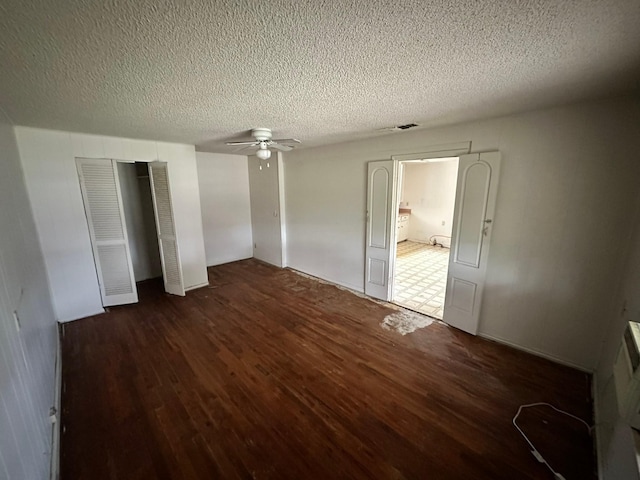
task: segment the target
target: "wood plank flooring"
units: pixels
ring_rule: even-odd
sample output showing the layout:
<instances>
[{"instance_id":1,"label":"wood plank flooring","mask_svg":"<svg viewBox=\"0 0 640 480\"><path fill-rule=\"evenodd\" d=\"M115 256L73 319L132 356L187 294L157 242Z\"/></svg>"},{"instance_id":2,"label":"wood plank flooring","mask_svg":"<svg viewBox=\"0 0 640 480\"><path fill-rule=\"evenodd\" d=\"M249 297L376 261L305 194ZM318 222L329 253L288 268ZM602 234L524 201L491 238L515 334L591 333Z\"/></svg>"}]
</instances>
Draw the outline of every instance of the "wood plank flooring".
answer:
<instances>
[{"instance_id":1,"label":"wood plank flooring","mask_svg":"<svg viewBox=\"0 0 640 480\"><path fill-rule=\"evenodd\" d=\"M550 471L536 461L511 422L520 404L545 401L591 422L590 378L585 374L436 323L403 337L380 327L383 318L393 310L352 293L254 260L246 260L209 269L210 286L179 297L163 294L161 282L152 281L139 284L140 304L111 308L110 312L64 325L61 480L92 479L551 479ZM584 427L543 409L524 412L520 422L546 457L569 480L595 478L591 438Z\"/></svg>"}]
</instances>

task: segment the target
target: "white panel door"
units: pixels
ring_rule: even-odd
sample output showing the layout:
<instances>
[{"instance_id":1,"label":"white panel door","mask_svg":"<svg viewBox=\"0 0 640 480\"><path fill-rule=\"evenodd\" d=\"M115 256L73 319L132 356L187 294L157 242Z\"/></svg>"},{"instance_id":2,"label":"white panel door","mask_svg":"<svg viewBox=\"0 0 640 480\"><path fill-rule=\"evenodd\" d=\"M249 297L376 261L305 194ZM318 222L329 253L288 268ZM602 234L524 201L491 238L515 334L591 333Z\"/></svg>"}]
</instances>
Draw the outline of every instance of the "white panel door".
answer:
<instances>
[{"instance_id":1,"label":"white panel door","mask_svg":"<svg viewBox=\"0 0 640 480\"><path fill-rule=\"evenodd\" d=\"M486 272L499 176L500 152L487 153L463 155L459 157L458 179L452 233L452 238L443 321L455 327L475 335L478 330L479 317Z\"/></svg>"},{"instance_id":2,"label":"white panel door","mask_svg":"<svg viewBox=\"0 0 640 480\"><path fill-rule=\"evenodd\" d=\"M394 208L392 208L394 181L394 160L368 162L367 215L365 261L365 294L386 301L390 301L391 288L390 281L392 256L393 252L392 223L394 219Z\"/></svg>"},{"instance_id":3,"label":"white panel door","mask_svg":"<svg viewBox=\"0 0 640 480\"><path fill-rule=\"evenodd\" d=\"M124 216L116 162L109 159L90 159L78 158L76 161L95 263L99 282L103 307L137 302L138 300Z\"/></svg>"},{"instance_id":4,"label":"white panel door","mask_svg":"<svg viewBox=\"0 0 640 480\"><path fill-rule=\"evenodd\" d=\"M165 290L168 293L183 296L185 295L183 276L175 230L175 226L167 167L167 162L151 162L148 164L158 238Z\"/></svg>"}]
</instances>

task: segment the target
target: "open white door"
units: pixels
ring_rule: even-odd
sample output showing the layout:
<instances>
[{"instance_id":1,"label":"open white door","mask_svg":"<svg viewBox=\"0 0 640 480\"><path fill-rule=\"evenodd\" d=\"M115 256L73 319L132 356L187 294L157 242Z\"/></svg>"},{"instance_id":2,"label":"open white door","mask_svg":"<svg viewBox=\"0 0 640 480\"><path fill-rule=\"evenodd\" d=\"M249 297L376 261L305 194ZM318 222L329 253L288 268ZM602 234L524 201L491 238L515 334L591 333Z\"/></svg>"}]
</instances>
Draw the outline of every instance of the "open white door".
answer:
<instances>
[{"instance_id":1,"label":"open white door","mask_svg":"<svg viewBox=\"0 0 640 480\"><path fill-rule=\"evenodd\" d=\"M175 227L166 162L150 162L148 165L156 223L165 290L168 293L184 296L185 292L178 246L175 231Z\"/></svg>"},{"instance_id":2,"label":"open white door","mask_svg":"<svg viewBox=\"0 0 640 480\"><path fill-rule=\"evenodd\" d=\"M365 260L365 294L388 302L391 298L391 287L390 283L393 248L393 238L395 214L396 209L392 207L394 183L394 160L368 162L367 214Z\"/></svg>"},{"instance_id":3,"label":"open white door","mask_svg":"<svg viewBox=\"0 0 640 480\"><path fill-rule=\"evenodd\" d=\"M459 159L458 177L448 274L443 321L455 327L475 335L478 330L479 317L486 271L499 176L500 152L462 155Z\"/></svg>"},{"instance_id":4,"label":"open white door","mask_svg":"<svg viewBox=\"0 0 640 480\"><path fill-rule=\"evenodd\" d=\"M138 299L125 222L116 162L109 159L90 159L78 158L76 161L95 263L99 282L103 306L111 306L138 302Z\"/></svg>"}]
</instances>

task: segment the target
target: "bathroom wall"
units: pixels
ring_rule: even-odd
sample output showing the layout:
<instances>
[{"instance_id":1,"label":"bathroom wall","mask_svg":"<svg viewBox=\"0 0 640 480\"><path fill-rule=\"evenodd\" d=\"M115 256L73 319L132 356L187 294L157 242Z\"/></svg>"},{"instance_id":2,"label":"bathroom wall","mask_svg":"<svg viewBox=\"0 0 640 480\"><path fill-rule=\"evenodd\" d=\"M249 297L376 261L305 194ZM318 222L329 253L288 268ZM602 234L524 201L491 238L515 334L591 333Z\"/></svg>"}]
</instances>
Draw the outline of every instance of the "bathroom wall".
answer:
<instances>
[{"instance_id":1,"label":"bathroom wall","mask_svg":"<svg viewBox=\"0 0 640 480\"><path fill-rule=\"evenodd\" d=\"M409 240L420 242L430 243L433 235L437 242L449 247L454 212L458 165L458 160L428 163L404 163L404 189L401 200L411 209L409 228Z\"/></svg>"}]
</instances>

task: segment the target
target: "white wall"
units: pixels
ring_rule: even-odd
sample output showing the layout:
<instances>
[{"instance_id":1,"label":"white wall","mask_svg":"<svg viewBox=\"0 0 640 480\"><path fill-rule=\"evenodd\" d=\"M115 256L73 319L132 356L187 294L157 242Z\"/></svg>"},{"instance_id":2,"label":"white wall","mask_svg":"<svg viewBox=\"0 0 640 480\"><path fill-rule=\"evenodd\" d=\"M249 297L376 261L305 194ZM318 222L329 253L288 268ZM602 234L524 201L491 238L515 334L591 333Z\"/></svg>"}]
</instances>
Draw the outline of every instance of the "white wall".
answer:
<instances>
[{"instance_id":1,"label":"white wall","mask_svg":"<svg viewBox=\"0 0 640 480\"><path fill-rule=\"evenodd\" d=\"M135 281L137 282L152 278L162 277L162 270L152 197L147 164L118 162L117 167L129 244ZM145 174L139 174L140 170Z\"/></svg>"},{"instance_id":2,"label":"white wall","mask_svg":"<svg viewBox=\"0 0 640 480\"><path fill-rule=\"evenodd\" d=\"M55 371L57 340L57 329L42 255L21 168L13 129L0 109L0 164L2 171L0 178L0 479L49 479L52 432L52 426L49 421L49 408L55 405ZM14 318L15 311L21 325L19 331Z\"/></svg>"},{"instance_id":3,"label":"white wall","mask_svg":"<svg viewBox=\"0 0 640 480\"><path fill-rule=\"evenodd\" d=\"M622 99L587 103L443 128L402 132L366 140L319 148L295 150L285 156L286 205L289 266L334 282L362 290L364 274L366 167L367 161L389 159L391 155L417 153L435 145L471 141L473 152L498 150L502 152L502 164L491 250L480 323L480 334L586 369L593 369L597 361L611 303L611 288L619 274L623 259L615 242L628 231L631 208L635 201L640 170L636 149L640 106L637 99Z\"/></svg>"},{"instance_id":4,"label":"white wall","mask_svg":"<svg viewBox=\"0 0 640 480\"><path fill-rule=\"evenodd\" d=\"M206 262L204 250L195 150L195 146L159 142L90 135L22 127L15 127L21 159L47 268L57 319L63 322L103 312L75 162L75 157L98 158L110 158L133 161L149 161L158 160L167 162L177 236L185 286L189 289L207 284Z\"/></svg>"},{"instance_id":5,"label":"white wall","mask_svg":"<svg viewBox=\"0 0 640 480\"><path fill-rule=\"evenodd\" d=\"M262 171L258 158L254 156L249 156L249 172L251 215L251 220L254 246L253 257L280 267L286 266L286 259L283 253L285 237L285 233L283 228L281 192L282 180L281 176L282 164L282 158L279 153L273 152L267 168L267 161L262 161Z\"/></svg>"},{"instance_id":6,"label":"white wall","mask_svg":"<svg viewBox=\"0 0 640 480\"><path fill-rule=\"evenodd\" d=\"M421 242L429 242L432 236L437 235L436 241L448 247L450 243L456 191L458 163L457 159L443 162L425 163L405 163L402 200L411 210L409 226L409 240Z\"/></svg>"},{"instance_id":7,"label":"white wall","mask_svg":"<svg viewBox=\"0 0 640 480\"><path fill-rule=\"evenodd\" d=\"M249 183L248 162L247 156L196 152L204 237L207 265L212 266L252 257L253 253L253 245L251 225L251 213Z\"/></svg>"},{"instance_id":8,"label":"white wall","mask_svg":"<svg viewBox=\"0 0 640 480\"><path fill-rule=\"evenodd\" d=\"M596 391L598 451L602 469L602 479L636 479L640 478L635 457L635 450L630 427L619 419L616 394L613 376L613 367L626 323L630 320L640 322L640 253L640 203L638 203L633 223L634 229L625 237L620 238L617 245L624 254L626 265L616 285L614 301L606 320L607 324L602 351L596 373Z\"/></svg>"}]
</instances>

